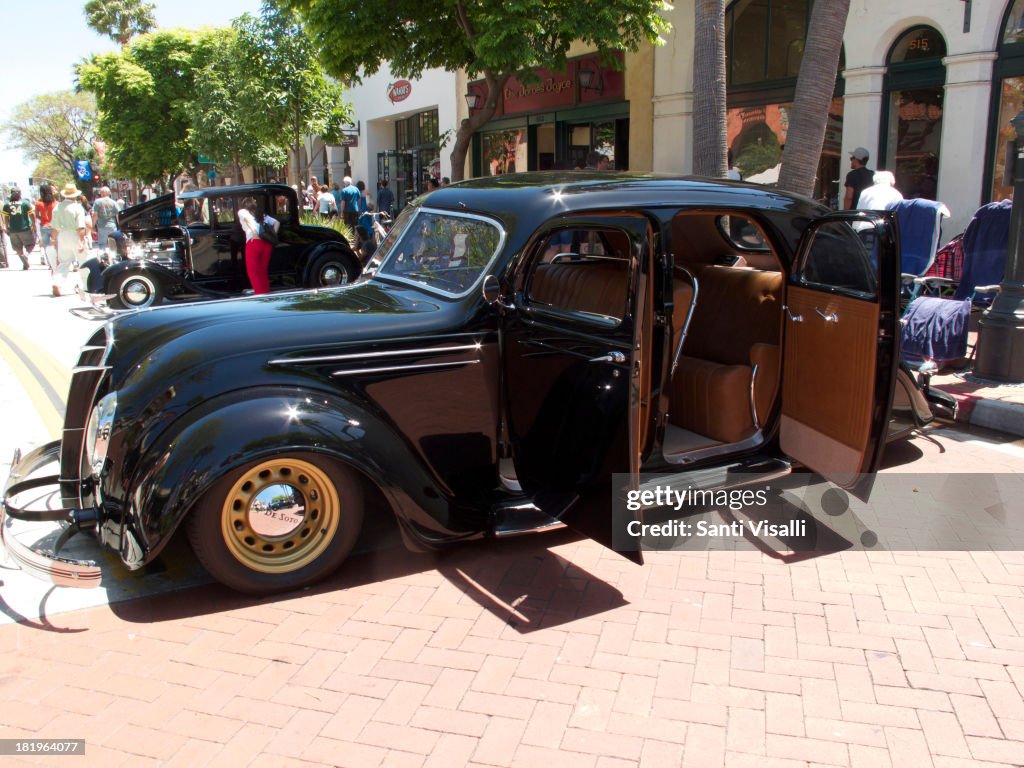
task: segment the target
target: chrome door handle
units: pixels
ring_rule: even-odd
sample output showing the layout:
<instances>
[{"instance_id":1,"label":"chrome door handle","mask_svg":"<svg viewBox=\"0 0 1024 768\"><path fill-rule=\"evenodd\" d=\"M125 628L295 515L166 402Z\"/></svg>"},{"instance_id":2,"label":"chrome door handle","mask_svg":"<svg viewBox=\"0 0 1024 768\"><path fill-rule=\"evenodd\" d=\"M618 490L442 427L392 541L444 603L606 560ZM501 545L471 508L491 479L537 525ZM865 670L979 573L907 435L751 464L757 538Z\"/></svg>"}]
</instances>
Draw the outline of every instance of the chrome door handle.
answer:
<instances>
[{"instance_id":1,"label":"chrome door handle","mask_svg":"<svg viewBox=\"0 0 1024 768\"><path fill-rule=\"evenodd\" d=\"M803 318L801 314L794 315L788 306L783 306L790 320L794 322L803 322Z\"/></svg>"},{"instance_id":2,"label":"chrome door handle","mask_svg":"<svg viewBox=\"0 0 1024 768\"><path fill-rule=\"evenodd\" d=\"M838 315L835 313L831 313L827 314L823 313L816 306L815 310L817 314L821 317L827 322L838 322Z\"/></svg>"},{"instance_id":3,"label":"chrome door handle","mask_svg":"<svg viewBox=\"0 0 1024 768\"><path fill-rule=\"evenodd\" d=\"M619 351L612 351L604 355L589 359L590 362L609 362L621 364L626 362L626 355Z\"/></svg>"}]
</instances>

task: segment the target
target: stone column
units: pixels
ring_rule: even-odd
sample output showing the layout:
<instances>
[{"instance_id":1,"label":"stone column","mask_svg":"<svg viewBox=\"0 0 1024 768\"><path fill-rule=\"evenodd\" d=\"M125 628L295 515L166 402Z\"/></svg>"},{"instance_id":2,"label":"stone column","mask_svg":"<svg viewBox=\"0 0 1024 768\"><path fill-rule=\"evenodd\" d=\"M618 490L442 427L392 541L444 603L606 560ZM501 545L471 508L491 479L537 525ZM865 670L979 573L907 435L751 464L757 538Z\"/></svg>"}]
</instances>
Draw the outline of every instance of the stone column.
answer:
<instances>
[{"instance_id":1,"label":"stone column","mask_svg":"<svg viewBox=\"0 0 1024 768\"><path fill-rule=\"evenodd\" d=\"M996 52L981 52L948 56L942 60L946 67L946 80L941 139L937 197L949 207L953 216L943 223L943 237L948 240L953 234L963 231L976 209L987 199L988 191L982 188L987 162L986 151L989 137L994 129L989 123L989 117L993 64L997 56Z\"/></svg>"},{"instance_id":2,"label":"stone column","mask_svg":"<svg viewBox=\"0 0 1024 768\"><path fill-rule=\"evenodd\" d=\"M886 71L886 67L861 67L844 70L845 89L843 119L843 161L840 166L839 195L841 204L844 195L843 184L846 174L850 170L848 152L857 147L864 147L870 152L869 167L876 170L884 166L878 152L880 144L879 135L881 123L883 78Z\"/></svg>"}]
</instances>

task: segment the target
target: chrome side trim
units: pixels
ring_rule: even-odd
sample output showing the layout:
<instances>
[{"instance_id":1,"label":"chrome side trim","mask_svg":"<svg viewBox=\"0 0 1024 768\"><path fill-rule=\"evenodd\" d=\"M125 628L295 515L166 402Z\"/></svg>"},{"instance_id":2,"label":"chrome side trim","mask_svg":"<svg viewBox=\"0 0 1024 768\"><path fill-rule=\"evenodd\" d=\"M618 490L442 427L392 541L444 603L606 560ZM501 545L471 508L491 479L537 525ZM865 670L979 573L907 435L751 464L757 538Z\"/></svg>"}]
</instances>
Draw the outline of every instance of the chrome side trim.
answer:
<instances>
[{"instance_id":1,"label":"chrome side trim","mask_svg":"<svg viewBox=\"0 0 1024 768\"><path fill-rule=\"evenodd\" d=\"M752 370L750 390L750 406L752 419L755 429L760 429L756 408L755 391L756 382L759 366L755 364Z\"/></svg>"},{"instance_id":2,"label":"chrome side trim","mask_svg":"<svg viewBox=\"0 0 1024 768\"><path fill-rule=\"evenodd\" d=\"M451 352L478 350L482 348L482 342L477 344L443 347L400 349L375 352L317 356L294 358L282 358L270 360L267 364L279 365L303 363L312 363L367 359L407 355L440 354Z\"/></svg>"},{"instance_id":3,"label":"chrome side trim","mask_svg":"<svg viewBox=\"0 0 1024 768\"><path fill-rule=\"evenodd\" d=\"M481 363L480 359L457 361L379 367L375 368L364 368L334 371L330 376L345 376L391 372L412 371L410 370L445 368L452 367L458 367Z\"/></svg>"},{"instance_id":4,"label":"chrome side trim","mask_svg":"<svg viewBox=\"0 0 1024 768\"><path fill-rule=\"evenodd\" d=\"M676 348L673 355L673 360L670 372L670 381L676 371L681 355L683 347L693 315L695 311L699 290L698 280L689 269L680 266L676 268L683 272L690 278L693 289L693 295L690 308L683 326L683 330Z\"/></svg>"},{"instance_id":5,"label":"chrome side trim","mask_svg":"<svg viewBox=\"0 0 1024 768\"><path fill-rule=\"evenodd\" d=\"M105 365L77 365L72 368L71 373L73 374L87 372L95 372L99 371L101 372L110 370L113 366Z\"/></svg>"}]
</instances>

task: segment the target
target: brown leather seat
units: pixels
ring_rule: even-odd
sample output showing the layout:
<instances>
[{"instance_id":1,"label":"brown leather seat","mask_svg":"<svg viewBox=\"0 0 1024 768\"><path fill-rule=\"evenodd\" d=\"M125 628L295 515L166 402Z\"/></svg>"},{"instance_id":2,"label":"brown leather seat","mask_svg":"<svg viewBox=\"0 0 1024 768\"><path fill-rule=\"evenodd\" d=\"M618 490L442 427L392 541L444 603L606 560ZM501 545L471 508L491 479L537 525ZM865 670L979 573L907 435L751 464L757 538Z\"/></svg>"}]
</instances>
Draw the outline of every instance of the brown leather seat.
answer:
<instances>
[{"instance_id":1,"label":"brown leather seat","mask_svg":"<svg viewBox=\"0 0 1024 768\"><path fill-rule=\"evenodd\" d=\"M624 260L585 260L543 264L539 265L529 281L528 292L530 298L556 308L572 311L580 311L621 318L625 310L628 273L628 263Z\"/></svg>"},{"instance_id":2,"label":"brown leather seat","mask_svg":"<svg viewBox=\"0 0 1024 768\"><path fill-rule=\"evenodd\" d=\"M738 442L754 434L756 427L752 410L752 397L759 422L763 421L774 400L777 389L782 278L782 273L707 265L695 272L698 287L696 306L672 382L669 423L724 443ZM751 391L754 366L759 370Z\"/></svg>"}]
</instances>

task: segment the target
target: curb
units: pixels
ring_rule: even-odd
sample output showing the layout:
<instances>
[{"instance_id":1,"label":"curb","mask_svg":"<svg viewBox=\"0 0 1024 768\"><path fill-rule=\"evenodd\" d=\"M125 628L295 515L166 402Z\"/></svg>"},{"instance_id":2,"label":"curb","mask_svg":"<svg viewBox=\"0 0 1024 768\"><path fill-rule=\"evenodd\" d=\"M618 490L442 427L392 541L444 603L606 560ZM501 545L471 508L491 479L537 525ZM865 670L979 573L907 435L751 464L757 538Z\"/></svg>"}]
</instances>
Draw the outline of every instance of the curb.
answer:
<instances>
[{"instance_id":1,"label":"curb","mask_svg":"<svg viewBox=\"0 0 1024 768\"><path fill-rule=\"evenodd\" d=\"M956 399L959 405L957 417L957 422L965 425L993 430L1017 437L1024 437L1024 402L996 399L963 392L954 386L936 385L935 389L943 391Z\"/></svg>"}]
</instances>

